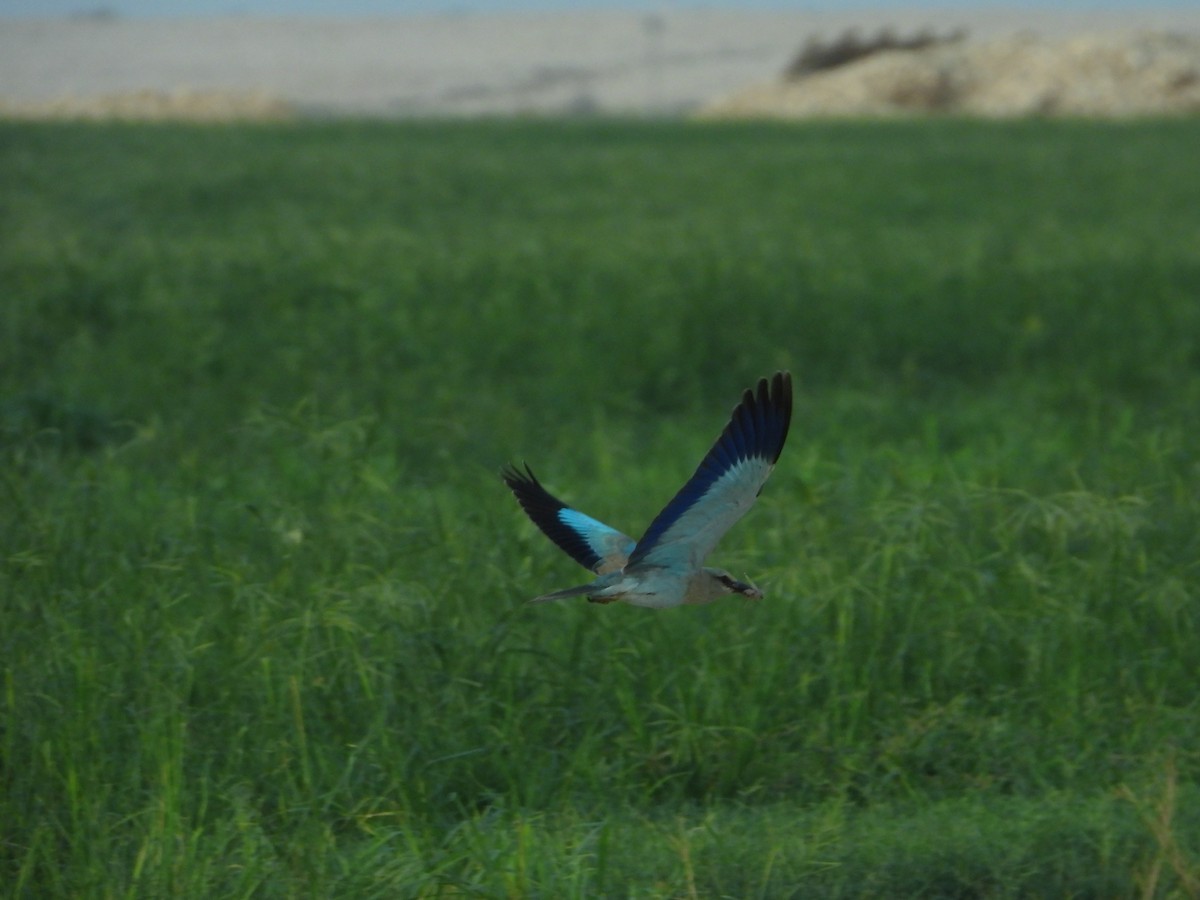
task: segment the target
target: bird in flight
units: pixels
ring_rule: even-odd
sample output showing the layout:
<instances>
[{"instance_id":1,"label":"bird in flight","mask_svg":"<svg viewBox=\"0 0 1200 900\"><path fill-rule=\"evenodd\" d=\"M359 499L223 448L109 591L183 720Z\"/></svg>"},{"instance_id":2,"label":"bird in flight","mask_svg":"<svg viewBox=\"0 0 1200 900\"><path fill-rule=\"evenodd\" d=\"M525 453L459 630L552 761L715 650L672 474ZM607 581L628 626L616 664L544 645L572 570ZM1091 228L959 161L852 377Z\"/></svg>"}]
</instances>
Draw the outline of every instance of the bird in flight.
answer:
<instances>
[{"instance_id":1,"label":"bird in flight","mask_svg":"<svg viewBox=\"0 0 1200 900\"><path fill-rule=\"evenodd\" d=\"M754 390L745 390L726 427L693 474L637 541L569 506L546 491L526 463L523 471L510 465L501 474L530 519L569 556L598 576L590 584L549 592L530 601L535 603L580 596L597 603L624 602L636 606L656 608L709 603L732 593L759 600L764 595L755 585L737 580L726 571L702 565L725 532L751 508L780 455L788 433L792 411L792 382L790 372L777 372L771 379L761 378Z\"/></svg>"}]
</instances>

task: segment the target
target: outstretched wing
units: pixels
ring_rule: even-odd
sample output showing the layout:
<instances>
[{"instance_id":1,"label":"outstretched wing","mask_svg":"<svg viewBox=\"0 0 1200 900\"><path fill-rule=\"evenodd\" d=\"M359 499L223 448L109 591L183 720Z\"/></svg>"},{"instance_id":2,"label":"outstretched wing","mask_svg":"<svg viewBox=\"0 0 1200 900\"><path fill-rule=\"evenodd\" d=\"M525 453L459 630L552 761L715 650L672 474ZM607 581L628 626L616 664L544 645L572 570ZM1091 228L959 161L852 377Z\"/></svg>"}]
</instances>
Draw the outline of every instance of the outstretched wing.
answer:
<instances>
[{"instance_id":1,"label":"outstretched wing","mask_svg":"<svg viewBox=\"0 0 1200 900\"><path fill-rule=\"evenodd\" d=\"M628 565L699 567L723 535L753 504L778 459L787 437L792 413L792 384L790 372L777 372L770 381L760 378L755 391L747 390L733 412L729 423L690 479L652 522L630 556Z\"/></svg>"},{"instance_id":2,"label":"outstretched wing","mask_svg":"<svg viewBox=\"0 0 1200 900\"><path fill-rule=\"evenodd\" d=\"M513 492L523 509L536 526L578 563L599 575L622 569L635 545L632 538L568 506L549 493L536 478L529 466L525 465L524 472L513 466L506 466L501 473L505 482Z\"/></svg>"}]
</instances>

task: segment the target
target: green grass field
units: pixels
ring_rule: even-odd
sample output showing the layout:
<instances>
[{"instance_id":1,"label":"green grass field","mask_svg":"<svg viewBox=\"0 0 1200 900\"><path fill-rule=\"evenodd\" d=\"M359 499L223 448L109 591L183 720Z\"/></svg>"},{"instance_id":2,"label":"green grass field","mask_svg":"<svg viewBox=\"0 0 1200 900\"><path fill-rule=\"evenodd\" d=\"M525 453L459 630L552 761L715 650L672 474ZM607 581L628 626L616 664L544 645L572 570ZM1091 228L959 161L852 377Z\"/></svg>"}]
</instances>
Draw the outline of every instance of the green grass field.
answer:
<instances>
[{"instance_id":1,"label":"green grass field","mask_svg":"<svg viewBox=\"0 0 1200 900\"><path fill-rule=\"evenodd\" d=\"M945 122L779 126L629 123L313 124L273 126L0 125L0 892L9 897L938 897L1198 897L1200 883L1200 120L1130 124ZM552 491L635 536L696 466L745 386L782 366L795 372L798 393L790 443L757 506L723 541L712 561L761 584L768 598L659 612L582 603L527 607L525 599L586 577L526 521L496 474L503 462L529 460Z\"/></svg>"}]
</instances>

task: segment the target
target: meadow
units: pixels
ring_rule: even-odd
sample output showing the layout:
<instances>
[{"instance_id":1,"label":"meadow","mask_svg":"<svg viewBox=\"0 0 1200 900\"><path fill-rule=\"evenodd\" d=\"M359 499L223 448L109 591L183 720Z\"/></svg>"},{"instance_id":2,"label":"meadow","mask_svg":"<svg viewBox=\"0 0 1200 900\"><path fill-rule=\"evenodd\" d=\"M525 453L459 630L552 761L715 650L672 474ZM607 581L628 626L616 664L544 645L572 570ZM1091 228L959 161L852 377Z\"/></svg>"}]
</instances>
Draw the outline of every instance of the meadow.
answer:
<instances>
[{"instance_id":1,"label":"meadow","mask_svg":"<svg viewBox=\"0 0 1200 900\"><path fill-rule=\"evenodd\" d=\"M244 126L0 124L0 895L11 897L1084 898L1200 896L1200 197L1200 120L1129 123L963 121L741 125L636 122L316 123ZM664 611L574 603L529 607L524 600L587 577L528 523L497 475L504 462L527 460L554 493L635 536L693 470L745 387L780 367L795 373L797 396L790 442L754 510L725 537L711 561L761 585L767 598Z\"/></svg>"}]
</instances>

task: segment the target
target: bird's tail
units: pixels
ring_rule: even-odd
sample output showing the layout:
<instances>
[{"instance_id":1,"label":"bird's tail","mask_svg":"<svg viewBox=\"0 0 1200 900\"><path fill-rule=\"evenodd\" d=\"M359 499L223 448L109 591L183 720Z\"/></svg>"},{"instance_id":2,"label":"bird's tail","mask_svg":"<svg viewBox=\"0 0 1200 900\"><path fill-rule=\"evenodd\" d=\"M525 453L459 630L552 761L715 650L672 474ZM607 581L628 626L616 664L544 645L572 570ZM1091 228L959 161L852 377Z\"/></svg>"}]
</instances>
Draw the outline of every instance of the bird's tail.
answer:
<instances>
[{"instance_id":1,"label":"bird's tail","mask_svg":"<svg viewBox=\"0 0 1200 900\"><path fill-rule=\"evenodd\" d=\"M577 596L590 595L595 589L595 584L588 584L580 586L558 590L529 600L528 603L540 603L553 601Z\"/></svg>"}]
</instances>

